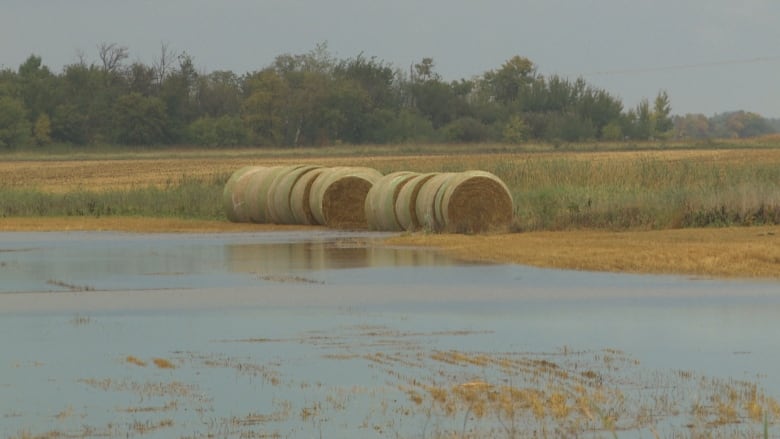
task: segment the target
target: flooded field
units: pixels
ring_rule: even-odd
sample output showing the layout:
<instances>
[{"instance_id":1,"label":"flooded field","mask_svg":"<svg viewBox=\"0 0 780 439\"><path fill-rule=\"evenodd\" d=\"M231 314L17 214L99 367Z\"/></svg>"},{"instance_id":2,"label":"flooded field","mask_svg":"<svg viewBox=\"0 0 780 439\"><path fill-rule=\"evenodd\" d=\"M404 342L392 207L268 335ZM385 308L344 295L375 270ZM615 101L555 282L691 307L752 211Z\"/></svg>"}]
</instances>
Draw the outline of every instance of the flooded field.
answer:
<instances>
[{"instance_id":1,"label":"flooded field","mask_svg":"<svg viewBox=\"0 0 780 439\"><path fill-rule=\"evenodd\" d=\"M776 335L780 326L780 289L776 282L733 281L544 270L520 266L464 263L430 250L382 247L380 233L298 232L209 234L41 233L0 233L0 436L13 438L54 437L354 438L535 437L778 437L780 416L780 355Z\"/></svg>"}]
</instances>

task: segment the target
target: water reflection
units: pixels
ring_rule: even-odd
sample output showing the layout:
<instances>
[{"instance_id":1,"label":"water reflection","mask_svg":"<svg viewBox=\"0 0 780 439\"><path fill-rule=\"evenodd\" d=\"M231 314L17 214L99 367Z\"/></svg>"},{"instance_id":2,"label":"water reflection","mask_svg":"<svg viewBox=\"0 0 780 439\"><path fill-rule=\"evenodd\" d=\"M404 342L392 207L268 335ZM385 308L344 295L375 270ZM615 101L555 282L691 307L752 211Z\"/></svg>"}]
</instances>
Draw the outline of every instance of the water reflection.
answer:
<instances>
[{"instance_id":1,"label":"water reflection","mask_svg":"<svg viewBox=\"0 0 780 439\"><path fill-rule=\"evenodd\" d=\"M284 273L292 271L312 271L380 267L404 267L449 266L464 263L434 251L416 248L396 248L378 247L367 241L342 239L305 242L266 244L262 243L225 245L225 260L229 270L235 272Z\"/></svg>"},{"instance_id":2,"label":"water reflection","mask_svg":"<svg viewBox=\"0 0 780 439\"><path fill-rule=\"evenodd\" d=\"M0 292L57 291L53 294L0 294L0 388L14 398L0 398L0 437L25 437L54 430L63 437L128 437L143 434L147 437L184 437L196 431L216 437L255 437L260 426L285 437L366 437L375 434L376 422L393 421L399 437L418 437L427 425L451 428L445 411L428 420L416 401L433 382L445 389L460 389L477 379L523 386L558 380L557 393L576 401L570 390L594 384L614 389L625 437L670 437L688 431L692 405L732 391L759 389L776 398L780 395L780 351L776 350L780 301L777 284L547 270L511 265L466 265L430 250L378 247L381 234L299 233L194 235L188 234L52 233L0 234ZM665 403L651 432L625 422L657 401ZM723 437L757 437L762 425L744 418L721 432ZM455 412L454 432L461 432L470 407ZM280 274L317 281L310 284L265 279ZM174 362L176 369L159 369L153 362L157 357ZM58 294L81 285L96 289L76 294ZM594 436L612 437L607 428L595 431ZM324 408L314 423L312 407ZM695 418L715 428L707 416ZM491 427L468 418L469 425ZM738 409L754 403L740 400Z\"/></svg>"},{"instance_id":3,"label":"water reflection","mask_svg":"<svg viewBox=\"0 0 780 439\"><path fill-rule=\"evenodd\" d=\"M0 233L0 293L37 291L143 289L226 287L254 285L258 278L240 277L235 274L253 274L274 275L295 272L373 268L455 266L458 261L429 249L389 248L376 245L383 235L373 234L346 235L342 232L305 234L297 233L200 235L184 234L166 234L150 235L111 233Z\"/></svg>"}]
</instances>

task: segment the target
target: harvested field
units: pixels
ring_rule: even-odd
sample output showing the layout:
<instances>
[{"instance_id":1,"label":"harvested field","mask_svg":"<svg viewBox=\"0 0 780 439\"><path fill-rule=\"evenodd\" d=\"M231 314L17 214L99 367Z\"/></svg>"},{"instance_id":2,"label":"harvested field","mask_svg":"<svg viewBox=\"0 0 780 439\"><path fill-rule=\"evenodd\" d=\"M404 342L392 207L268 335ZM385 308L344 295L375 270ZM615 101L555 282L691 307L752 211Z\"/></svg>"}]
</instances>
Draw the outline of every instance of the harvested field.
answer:
<instances>
[{"instance_id":1,"label":"harvested field","mask_svg":"<svg viewBox=\"0 0 780 439\"><path fill-rule=\"evenodd\" d=\"M772 224L780 196L776 174L780 166L780 149L717 149L587 152L533 152L482 154L449 154L445 153L370 156L311 151L306 155L277 156L263 150L218 151L186 151L179 154L143 153L102 159L97 155L80 160L54 159L27 160L21 155L0 162L0 190L39 190L64 194L65 199L36 198L31 208L6 210L7 218L0 218L0 228L7 230L147 230L267 230L269 226L194 220L218 218L218 196L232 172L244 166L270 166L300 164L372 166L384 174L402 170L417 172L458 172L468 169L486 169L501 177L511 190L515 205L513 229L524 233L490 237L404 237L410 245L427 244L456 248L482 241L486 247L476 254L479 243L467 257L589 270L686 273L704 275L778 277L778 258L773 247L760 247L750 235L760 233L758 228L722 228L732 224ZM153 185L166 192L185 176L209 182L207 189L214 192L215 214L177 218L140 218L136 216L161 214L115 210L126 198L120 193L104 201L90 195L71 191L114 191ZM397 208L395 212L402 227L420 227L416 213ZM54 218L34 218L54 203L61 206L75 201L82 201L84 207L41 214ZM399 199L419 195L411 190L420 175L399 191ZM185 207L202 198L200 185L182 201ZM7 202L28 202L26 193L11 195ZM139 205L159 194L138 194ZM698 225L718 225L713 229L692 229ZM682 230L646 230L672 227L687 227ZM630 234L643 244L631 244Z\"/></svg>"},{"instance_id":2,"label":"harvested field","mask_svg":"<svg viewBox=\"0 0 780 439\"><path fill-rule=\"evenodd\" d=\"M660 160L670 162L693 160L699 163L714 163L724 165L755 163L780 164L780 149L747 149L697 150L591 152L492 154L418 154L375 156L326 156L313 154L305 157L273 157L263 151L237 152L227 151L205 155L196 151L182 153L175 157L151 153L113 159L92 158L84 160L71 160L66 157L42 160L29 160L19 159L0 161L0 182L7 187L37 188L43 190L59 192L82 188L97 188L108 189L150 185L164 186L179 179L184 175L196 178L212 178L216 176L228 176L237 169L249 165L267 166L301 164L318 164L324 166L371 166L383 173L406 169L417 172L461 171L468 169L492 169L497 162L508 165L536 160L563 159L579 160L597 163L612 163L616 166L636 160Z\"/></svg>"}]
</instances>

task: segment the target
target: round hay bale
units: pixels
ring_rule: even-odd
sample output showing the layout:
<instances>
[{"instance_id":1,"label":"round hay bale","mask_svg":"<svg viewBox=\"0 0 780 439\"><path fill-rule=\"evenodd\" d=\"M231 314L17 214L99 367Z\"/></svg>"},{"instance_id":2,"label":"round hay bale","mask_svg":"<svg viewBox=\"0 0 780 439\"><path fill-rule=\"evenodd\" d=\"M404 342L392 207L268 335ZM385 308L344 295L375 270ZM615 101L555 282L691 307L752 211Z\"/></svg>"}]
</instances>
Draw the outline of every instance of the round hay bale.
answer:
<instances>
[{"instance_id":1,"label":"round hay bale","mask_svg":"<svg viewBox=\"0 0 780 439\"><path fill-rule=\"evenodd\" d=\"M248 222L249 219L246 202L246 187L250 180L250 177L255 173L265 168L261 166L246 166L239 169L233 173L226 183L223 193L222 199L223 209L229 221L234 222Z\"/></svg>"},{"instance_id":2,"label":"round hay bale","mask_svg":"<svg viewBox=\"0 0 780 439\"><path fill-rule=\"evenodd\" d=\"M269 189L274 179L280 174L287 170L290 166L271 166L252 175L251 180L248 184L246 191L246 195L249 212L250 220L256 223L269 223L270 221L267 209L267 201Z\"/></svg>"},{"instance_id":3,"label":"round hay bale","mask_svg":"<svg viewBox=\"0 0 780 439\"><path fill-rule=\"evenodd\" d=\"M436 218L437 200L437 195L446 182L456 174L453 173L439 173L434 176L423 184L418 193L415 205L417 219L422 229L430 231L440 231L444 225L437 222Z\"/></svg>"},{"instance_id":4,"label":"round hay bale","mask_svg":"<svg viewBox=\"0 0 780 439\"><path fill-rule=\"evenodd\" d=\"M368 192L365 203L365 211L368 228L372 230L389 231L398 231L403 230L396 215L395 208L395 204L400 191L408 181L420 174L406 171L399 171L387 175L379 179Z\"/></svg>"},{"instance_id":5,"label":"round hay bale","mask_svg":"<svg viewBox=\"0 0 780 439\"><path fill-rule=\"evenodd\" d=\"M297 224L291 208L291 195L293 187L300 178L307 173L321 167L310 165L298 165L279 174L274 179L269 188L267 202L267 210L272 221L278 224Z\"/></svg>"},{"instance_id":6,"label":"round hay bale","mask_svg":"<svg viewBox=\"0 0 780 439\"><path fill-rule=\"evenodd\" d=\"M312 184L319 175L327 169L325 168L318 168L310 171L301 176L296 182L292 189L290 196L290 205L294 219L296 224L311 225L317 225L318 223L312 212L310 204L310 197Z\"/></svg>"},{"instance_id":7,"label":"round hay bale","mask_svg":"<svg viewBox=\"0 0 780 439\"><path fill-rule=\"evenodd\" d=\"M323 215L321 202L324 191L327 187L328 179L330 175L338 172L342 172L349 169L356 169L353 167L334 167L324 168L322 172L315 178L310 187L309 202L309 209L316 225L325 225L325 219ZM369 168L360 168L364 170Z\"/></svg>"},{"instance_id":8,"label":"round hay bale","mask_svg":"<svg viewBox=\"0 0 780 439\"><path fill-rule=\"evenodd\" d=\"M395 213L400 226L403 230L412 231L420 228L420 223L417 217L416 210L416 202L419 191L425 182L434 177L437 173L428 173L415 176L408 181L401 189L398 194L395 204Z\"/></svg>"},{"instance_id":9,"label":"round hay bale","mask_svg":"<svg viewBox=\"0 0 780 439\"><path fill-rule=\"evenodd\" d=\"M373 168L359 167L345 167L343 168L332 168L320 174L312 184L310 192L310 207L313 215L319 224L323 224L333 228L367 228L365 213L365 200L368 192L376 181L382 177L381 173Z\"/></svg>"},{"instance_id":10,"label":"round hay bale","mask_svg":"<svg viewBox=\"0 0 780 439\"><path fill-rule=\"evenodd\" d=\"M450 232L463 233L475 233L501 231L506 231L511 224L513 215L513 202L509 189L498 177L491 173L483 171L468 171L454 175L444 182L437 197L439 201L439 223L442 230Z\"/></svg>"}]
</instances>

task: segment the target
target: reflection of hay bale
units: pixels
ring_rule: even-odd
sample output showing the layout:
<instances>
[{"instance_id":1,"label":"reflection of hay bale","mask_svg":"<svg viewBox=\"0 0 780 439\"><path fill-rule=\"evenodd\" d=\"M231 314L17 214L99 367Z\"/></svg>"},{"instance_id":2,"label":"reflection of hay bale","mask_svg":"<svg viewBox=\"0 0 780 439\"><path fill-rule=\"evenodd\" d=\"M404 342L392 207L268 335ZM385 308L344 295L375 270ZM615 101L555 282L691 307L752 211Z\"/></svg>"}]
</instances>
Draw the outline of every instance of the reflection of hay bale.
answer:
<instances>
[{"instance_id":1,"label":"reflection of hay bale","mask_svg":"<svg viewBox=\"0 0 780 439\"><path fill-rule=\"evenodd\" d=\"M364 205L367 194L373 185L382 175L376 169L359 167L344 167L342 168L331 168L321 173L312 184L310 192L310 209L318 224L322 224L335 228L367 228Z\"/></svg>"},{"instance_id":2,"label":"reflection of hay bale","mask_svg":"<svg viewBox=\"0 0 780 439\"><path fill-rule=\"evenodd\" d=\"M411 231L420 228L420 223L416 214L416 202L419 191L424 183L436 175L437 174L431 173L413 176L399 191L395 204L395 214L401 229Z\"/></svg>"},{"instance_id":3,"label":"reflection of hay bale","mask_svg":"<svg viewBox=\"0 0 780 439\"><path fill-rule=\"evenodd\" d=\"M325 168L318 168L304 174L298 179L292 189L290 196L290 205L294 219L296 224L311 225L318 224L311 210L310 203L310 196L312 184L319 175L324 172Z\"/></svg>"},{"instance_id":4,"label":"reflection of hay bale","mask_svg":"<svg viewBox=\"0 0 780 439\"><path fill-rule=\"evenodd\" d=\"M418 174L405 171L401 171L386 175L377 181L369 191L366 198L365 205L365 211L368 228L372 230L397 231L403 230L396 215L395 208L396 201L400 191L406 183Z\"/></svg>"},{"instance_id":5,"label":"reflection of hay bale","mask_svg":"<svg viewBox=\"0 0 780 439\"><path fill-rule=\"evenodd\" d=\"M253 175L246 189L247 202L251 221L257 223L266 223L270 222L268 217L267 204L268 191L274 179L288 168L284 166L272 166L258 172Z\"/></svg>"},{"instance_id":6,"label":"reflection of hay bale","mask_svg":"<svg viewBox=\"0 0 780 439\"><path fill-rule=\"evenodd\" d=\"M226 183L223 193L222 202L224 211L228 219L233 222L248 222L250 219L246 202L246 188L252 175L265 168L258 166L247 166L239 169L233 173Z\"/></svg>"},{"instance_id":7,"label":"reflection of hay bale","mask_svg":"<svg viewBox=\"0 0 780 439\"><path fill-rule=\"evenodd\" d=\"M436 214L437 205L436 207L437 195L444 184L455 174L453 173L440 173L435 175L424 183L421 187L418 193L415 204L415 208L417 219L421 228L431 231L438 231L442 229L444 225L437 221Z\"/></svg>"},{"instance_id":8,"label":"reflection of hay bale","mask_svg":"<svg viewBox=\"0 0 780 439\"><path fill-rule=\"evenodd\" d=\"M267 207L270 218L273 222L280 224L295 224L297 223L291 207L291 196L293 188L298 180L304 175L309 172L319 168L318 166L302 165L304 166L296 166L276 176L270 186L268 192Z\"/></svg>"},{"instance_id":9,"label":"reflection of hay bale","mask_svg":"<svg viewBox=\"0 0 780 439\"><path fill-rule=\"evenodd\" d=\"M444 181L437 194L434 209L437 225L447 232L470 233L496 231L506 231L511 224L513 213L513 201L508 188L497 176L488 172L480 171L467 171L462 173L455 174Z\"/></svg>"}]
</instances>

